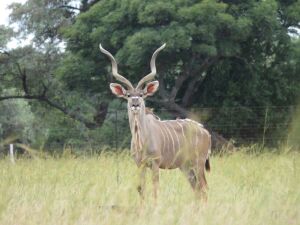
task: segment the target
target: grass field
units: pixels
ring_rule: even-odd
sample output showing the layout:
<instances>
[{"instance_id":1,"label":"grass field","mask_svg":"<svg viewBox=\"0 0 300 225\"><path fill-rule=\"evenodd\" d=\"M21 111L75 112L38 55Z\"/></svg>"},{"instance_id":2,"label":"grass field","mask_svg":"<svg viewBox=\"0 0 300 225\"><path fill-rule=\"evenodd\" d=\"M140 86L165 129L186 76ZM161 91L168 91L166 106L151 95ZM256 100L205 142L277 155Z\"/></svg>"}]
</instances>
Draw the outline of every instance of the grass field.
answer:
<instances>
[{"instance_id":1,"label":"grass field","mask_svg":"<svg viewBox=\"0 0 300 225\"><path fill-rule=\"evenodd\" d=\"M137 169L129 154L125 153L119 155L106 153L96 157L91 157L48 159L19 159L14 166L8 159L0 159L0 224L6 225L39 224L166 224L239 224L273 224L300 224L300 154L295 152L278 154L272 153L248 154L240 152L225 156L213 156L211 160L212 171L207 176L209 187L207 204L194 199L194 195L188 183L179 170L161 171L159 198L155 206L152 196L151 173L148 173L147 186L147 198L142 208L136 191L137 177Z\"/></svg>"}]
</instances>

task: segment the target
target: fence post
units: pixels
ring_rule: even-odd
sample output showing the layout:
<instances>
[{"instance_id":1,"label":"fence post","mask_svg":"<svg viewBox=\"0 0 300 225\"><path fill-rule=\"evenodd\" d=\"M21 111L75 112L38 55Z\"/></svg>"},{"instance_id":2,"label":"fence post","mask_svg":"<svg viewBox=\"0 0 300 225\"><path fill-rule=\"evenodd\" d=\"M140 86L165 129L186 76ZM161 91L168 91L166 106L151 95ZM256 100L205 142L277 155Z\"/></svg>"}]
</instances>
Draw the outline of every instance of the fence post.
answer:
<instances>
[{"instance_id":1,"label":"fence post","mask_svg":"<svg viewBox=\"0 0 300 225\"><path fill-rule=\"evenodd\" d=\"M13 144L10 144L10 148L9 152L10 156L10 161L14 164L15 163L14 154L14 148Z\"/></svg>"},{"instance_id":2,"label":"fence post","mask_svg":"<svg viewBox=\"0 0 300 225\"><path fill-rule=\"evenodd\" d=\"M116 108L115 115L115 140L116 156L117 172L116 176L118 186L119 184L119 175L120 177L119 170L119 158L118 154L119 156L118 147L119 147L118 144L118 137L119 139L118 134L118 111Z\"/></svg>"},{"instance_id":3,"label":"fence post","mask_svg":"<svg viewBox=\"0 0 300 225\"><path fill-rule=\"evenodd\" d=\"M263 134L262 145L264 148L265 144L265 138L266 130L268 129L267 125L268 115L269 108L267 106L265 110L264 125Z\"/></svg>"}]
</instances>

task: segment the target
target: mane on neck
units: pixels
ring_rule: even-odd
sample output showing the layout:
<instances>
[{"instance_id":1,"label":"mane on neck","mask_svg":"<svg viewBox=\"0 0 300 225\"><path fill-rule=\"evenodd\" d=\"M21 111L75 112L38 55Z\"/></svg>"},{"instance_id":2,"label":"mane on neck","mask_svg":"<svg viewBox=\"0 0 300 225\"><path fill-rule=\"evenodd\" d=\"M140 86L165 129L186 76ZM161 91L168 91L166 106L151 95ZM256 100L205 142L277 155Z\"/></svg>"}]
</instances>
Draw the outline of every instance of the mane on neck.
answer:
<instances>
[{"instance_id":1,"label":"mane on neck","mask_svg":"<svg viewBox=\"0 0 300 225\"><path fill-rule=\"evenodd\" d=\"M145 110L146 115L152 115L156 120L160 120L160 118L156 115L154 114L153 109L146 107Z\"/></svg>"}]
</instances>

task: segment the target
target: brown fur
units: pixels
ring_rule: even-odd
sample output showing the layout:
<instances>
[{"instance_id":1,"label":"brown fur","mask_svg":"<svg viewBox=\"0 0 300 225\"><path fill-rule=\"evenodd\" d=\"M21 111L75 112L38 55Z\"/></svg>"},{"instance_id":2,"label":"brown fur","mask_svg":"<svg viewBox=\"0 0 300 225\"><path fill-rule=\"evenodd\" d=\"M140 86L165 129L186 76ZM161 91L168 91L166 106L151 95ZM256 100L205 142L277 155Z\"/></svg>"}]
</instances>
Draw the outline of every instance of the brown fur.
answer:
<instances>
[{"instance_id":1,"label":"brown fur","mask_svg":"<svg viewBox=\"0 0 300 225\"><path fill-rule=\"evenodd\" d=\"M112 65L112 73L115 78L126 85L128 89L123 88L120 84L115 83L111 83L110 87L113 93L118 97L125 98L128 102L128 117L132 136L131 145L131 151L133 156L140 171L140 184L138 189L143 200L144 194L146 167L150 167L152 171L152 179L154 187L154 196L156 200L159 178L159 169L172 169L179 168L187 177L193 189L198 193L206 197L205 191L207 186L205 175L205 171L210 169L208 158L210 153L211 143L211 136L207 130L200 124L195 121L189 119L179 120L169 120L161 121L159 117L155 115L151 109L145 107L144 99L148 96L152 96L158 89L159 85L159 81L150 81L154 79L156 72L155 60L159 51L165 47L165 43L153 53L150 64L151 72L140 80L137 86L134 88L130 81L118 73L117 65L116 61L112 55L100 45L100 50L110 58Z\"/></svg>"}]
</instances>

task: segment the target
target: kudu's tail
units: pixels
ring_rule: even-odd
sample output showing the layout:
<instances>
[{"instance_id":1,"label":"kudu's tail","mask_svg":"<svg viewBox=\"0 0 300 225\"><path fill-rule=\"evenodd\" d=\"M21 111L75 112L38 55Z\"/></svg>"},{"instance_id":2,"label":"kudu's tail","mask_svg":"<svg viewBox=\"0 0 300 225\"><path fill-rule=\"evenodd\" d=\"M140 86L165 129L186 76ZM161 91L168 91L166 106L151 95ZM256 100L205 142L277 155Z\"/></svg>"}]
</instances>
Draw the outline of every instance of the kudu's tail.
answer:
<instances>
[{"instance_id":1,"label":"kudu's tail","mask_svg":"<svg viewBox=\"0 0 300 225\"><path fill-rule=\"evenodd\" d=\"M210 170L209 156L211 153L211 135L209 135L209 144L208 148L207 157L205 163L205 168L208 173Z\"/></svg>"},{"instance_id":2,"label":"kudu's tail","mask_svg":"<svg viewBox=\"0 0 300 225\"><path fill-rule=\"evenodd\" d=\"M208 171L209 173L210 169L210 164L209 159L208 157L205 163L205 167L206 171Z\"/></svg>"},{"instance_id":3,"label":"kudu's tail","mask_svg":"<svg viewBox=\"0 0 300 225\"><path fill-rule=\"evenodd\" d=\"M205 162L205 167L206 171L210 172L211 168L210 167L209 157L211 153L211 135L209 135L209 147L206 161Z\"/></svg>"}]
</instances>

